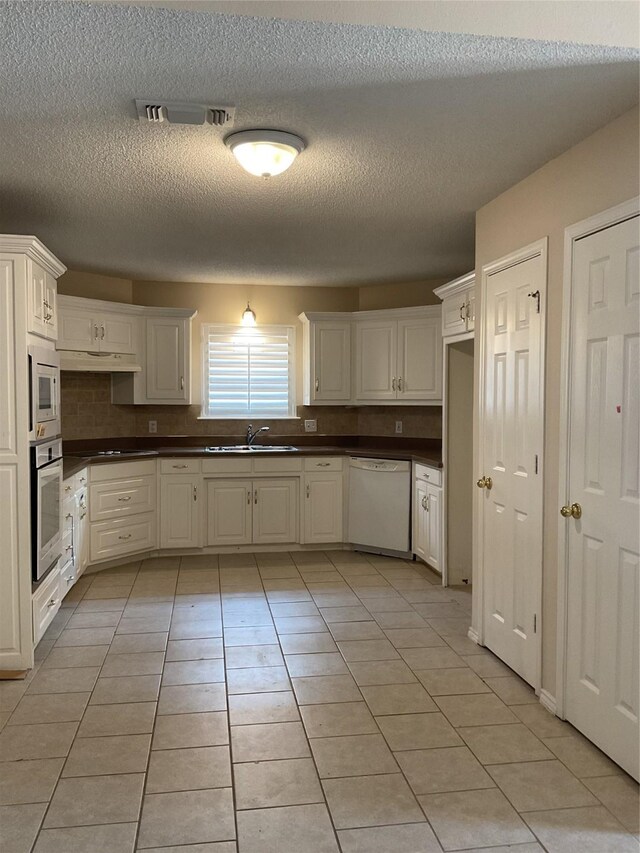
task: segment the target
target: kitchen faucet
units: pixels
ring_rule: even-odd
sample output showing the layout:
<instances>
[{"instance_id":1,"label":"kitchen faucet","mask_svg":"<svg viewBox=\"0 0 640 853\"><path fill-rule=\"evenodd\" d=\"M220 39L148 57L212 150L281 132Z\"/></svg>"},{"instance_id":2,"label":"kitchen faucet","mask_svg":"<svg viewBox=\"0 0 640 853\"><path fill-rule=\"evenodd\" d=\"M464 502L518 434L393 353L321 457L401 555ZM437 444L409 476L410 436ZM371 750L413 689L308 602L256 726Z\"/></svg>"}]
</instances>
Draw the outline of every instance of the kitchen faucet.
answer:
<instances>
[{"instance_id":1,"label":"kitchen faucet","mask_svg":"<svg viewBox=\"0 0 640 853\"><path fill-rule=\"evenodd\" d=\"M252 445L255 439L260 433L264 432L268 432L270 428L267 426L263 426L256 430L257 431L252 431L252 424L249 424L247 430L246 439L247 445Z\"/></svg>"}]
</instances>

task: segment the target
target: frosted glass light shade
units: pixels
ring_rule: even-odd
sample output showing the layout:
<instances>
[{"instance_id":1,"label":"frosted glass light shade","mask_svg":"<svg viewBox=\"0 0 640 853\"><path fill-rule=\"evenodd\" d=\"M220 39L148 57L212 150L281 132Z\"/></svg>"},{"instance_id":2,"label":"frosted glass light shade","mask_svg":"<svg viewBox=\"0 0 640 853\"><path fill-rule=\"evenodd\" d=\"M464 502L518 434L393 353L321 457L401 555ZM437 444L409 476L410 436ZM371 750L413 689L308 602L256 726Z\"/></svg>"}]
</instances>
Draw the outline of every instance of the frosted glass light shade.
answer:
<instances>
[{"instance_id":1,"label":"frosted glass light shade","mask_svg":"<svg viewBox=\"0 0 640 853\"><path fill-rule=\"evenodd\" d=\"M296 136L282 131L264 130L239 131L226 138L225 143L231 150L240 165L249 173L255 176L265 178L280 174L289 168L297 156L305 147L303 140Z\"/></svg>"}]
</instances>

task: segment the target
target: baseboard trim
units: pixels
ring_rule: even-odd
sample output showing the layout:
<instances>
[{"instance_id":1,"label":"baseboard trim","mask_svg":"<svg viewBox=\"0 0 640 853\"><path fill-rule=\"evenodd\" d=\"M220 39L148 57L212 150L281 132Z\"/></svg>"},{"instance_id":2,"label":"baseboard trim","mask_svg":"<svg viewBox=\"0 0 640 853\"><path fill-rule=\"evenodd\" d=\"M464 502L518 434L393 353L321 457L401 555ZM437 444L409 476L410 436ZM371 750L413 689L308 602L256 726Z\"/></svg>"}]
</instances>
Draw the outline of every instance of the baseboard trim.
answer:
<instances>
[{"instance_id":1,"label":"baseboard trim","mask_svg":"<svg viewBox=\"0 0 640 853\"><path fill-rule=\"evenodd\" d=\"M468 638L476 644L481 646L479 635L477 631L472 627L470 627L467 634Z\"/></svg>"},{"instance_id":2,"label":"baseboard trim","mask_svg":"<svg viewBox=\"0 0 640 853\"><path fill-rule=\"evenodd\" d=\"M547 691L543 689L541 689L539 697L540 703L551 713L555 716L556 715L557 707L556 698Z\"/></svg>"}]
</instances>

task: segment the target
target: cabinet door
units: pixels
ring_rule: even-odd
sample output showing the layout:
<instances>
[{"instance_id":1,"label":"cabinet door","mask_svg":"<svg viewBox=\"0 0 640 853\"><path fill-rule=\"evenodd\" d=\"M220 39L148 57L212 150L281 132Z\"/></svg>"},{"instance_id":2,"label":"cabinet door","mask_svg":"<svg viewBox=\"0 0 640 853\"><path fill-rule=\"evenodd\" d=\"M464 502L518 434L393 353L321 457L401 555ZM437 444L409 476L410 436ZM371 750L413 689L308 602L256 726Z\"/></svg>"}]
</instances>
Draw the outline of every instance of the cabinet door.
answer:
<instances>
[{"instance_id":1,"label":"cabinet door","mask_svg":"<svg viewBox=\"0 0 640 853\"><path fill-rule=\"evenodd\" d=\"M102 352L126 354L131 354L135 352L135 318L124 315L108 314L102 314L96 321L99 327L99 345Z\"/></svg>"},{"instance_id":2,"label":"cabinet door","mask_svg":"<svg viewBox=\"0 0 640 853\"><path fill-rule=\"evenodd\" d=\"M466 314L466 294L461 293L444 298L442 305L442 333L444 336L465 333L467 329Z\"/></svg>"},{"instance_id":3,"label":"cabinet door","mask_svg":"<svg viewBox=\"0 0 640 853\"><path fill-rule=\"evenodd\" d=\"M304 542L308 544L313 543L325 543L342 542L343 536L343 479L341 473L316 473L305 475L304 484L303 512L304 516Z\"/></svg>"},{"instance_id":4,"label":"cabinet door","mask_svg":"<svg viewBox=\"0 0 640 853\"><path fill-rule=\"evenodd\" d=\"M239 545L251 543L253 495L252 482L248 480L214 480L207 481L207 546Z\"/></svg>"},{"instance_id":5,"label":"cabinet door","mask_svg":"<svg viewBox=\"0 0 640 853\"><path fill-rule=\"evenodd\" d=\"M77 521L74 527L74 539L76 566L76 577L80 576L89 563L89 534L88 497L88 488L83 485L77 493L77 512L76 517Z\"/></svg>"},{"instance_id":6,"label":"cabinet door","mask_svg":"<svg viewBox=\"0 0 640 853\"><path fill-rule=\"evenodd\" d=\"M28 331L44 337L46 328L45 319L46 283L46 272L34 262L28 261L28 283Z\"/></svg>"},{"instance_id":7,"label":"cabinet door","mask_svg":"<svg viewBox=\"0 0 640 853\"><path fill-rule=\"evenodd\" d=\"M315 401L348 401L351 397L351 326L350 321L319 321L312 324L311 399Z\"/></svg>"},{"instance_id":8,"label":"cabinet door","mask_svg":"<svg viewBox=\"0 0 640 853\"><path fill-rule=\"evenodd\" d=\"M98 352L99 348L99 327L89 312L63 308L58 319L58 337L57 350Z\"/></svg>"},{"instance_id":9,"label":"cabinet door","mask_svg":"<svg viewBox=\"0 0 640 853\"><path fill-rule=\"evenodd\" d=\"M413 524L413 553L426 562L428 549L428 533L427 486L424 481L416 479L414 487Z\"/></svg>"},{"instance_id":10,"label":"cabinet door","mask_svg":"<svg viewBox=\"0 0 640 853\"><path fill-rule=\"evenodd\" d=\"M362 320L356 323L356 348L355 359L356 381L356 400L363 401L396 399L397 321Z\"/></svg>"},{"instance_id":11,"label":"cabinet door","mask_svg":"<svg viewBox=\"0 0 640 853\"><path fill-rule=\"evenodd\" d=\"M398 320L398 395L398 399L428 401L442 399L442 347L441 324L439 316L414 320Z\"/></svg>"},{"instance_id":12,"label":"cabinet door","mask_svg":"<svg viewBox=\"0 0 640 853\"><path fill-rule=\"evenodd\" d=\"M254 480L253 485L253 544L293 543L298 541L297 481L293 479L281 478Z\"/></svg>"},{"instance_id":13,"label":"cabinet door","mask_svg":"<svg viewBox=\"0 0 640 853\"><path fill-rule=\"evenodd\" d=\"M150 401L175 400L189 402L189 378L187 368L187 361L185 328L186 324L184 320L168 318L154 318L146 320L146 371L147 397Z\"/></svg>"},{"instance_id":14,"label":"cabinet door","mask_svg":"<svg viewBox=\"0 0 640 853\"><path fill-rule=\"evenodd\" d=\"M426 562L439 572L442 572L442 489L428 485L426 487L428 527L427 549L425 558Z\"/></svg>"},{"instance_id":15,"label":"cabinet door","mask_svg":"<svg viewBox=\"0 0 640 853\"><path fill-rule=\"evenodd\" d=\"M43 316L44 320L45 336L53 341L57 340L58 330L57 299L57 283L55 278L49 273L45 273L44 292L43 291L44 303L44 311Z\"/></svg>"},{"instance_id":16,"label":"cabinet door","mask_svg":"<svg viewBox=\"0 0 640 853\"><path fill-rule=\"evenodd\" d=\"M200 547L200 478L189 475L166 475L161 477L160 514L161 523L160 530L160 548L191 548Z\"/></svg>"},{"instance_id":17,"label":"cabinet door","mask_svg":"<svg viewBox=\"0 0 640 853\"><path fill-rule=\"evenodd\" d=\"M467 331L474 331L475 327L475 289L473 288L467 293Z\"/></svg>"}]
</instances>

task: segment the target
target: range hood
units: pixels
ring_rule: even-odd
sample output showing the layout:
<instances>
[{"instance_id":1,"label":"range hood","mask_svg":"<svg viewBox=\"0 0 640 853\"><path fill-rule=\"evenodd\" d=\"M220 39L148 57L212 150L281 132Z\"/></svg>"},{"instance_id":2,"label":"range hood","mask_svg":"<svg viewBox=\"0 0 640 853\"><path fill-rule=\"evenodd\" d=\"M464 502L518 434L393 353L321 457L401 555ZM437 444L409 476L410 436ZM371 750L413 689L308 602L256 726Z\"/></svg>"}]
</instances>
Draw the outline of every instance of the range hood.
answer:
<instances>
[{"instance_id":1,"label":"range hood","mask_svg":"<svg viewBox=\"0 0 640 853\"><path fill-rule=\"evenodd\" d=\"M137 363L136 355L130 354L99 353L75 351L62 351L58 352L60 357L60 370L65 371L114 373L133 373L142 371L141 365Z\"/></svg>"}]
</instances>

